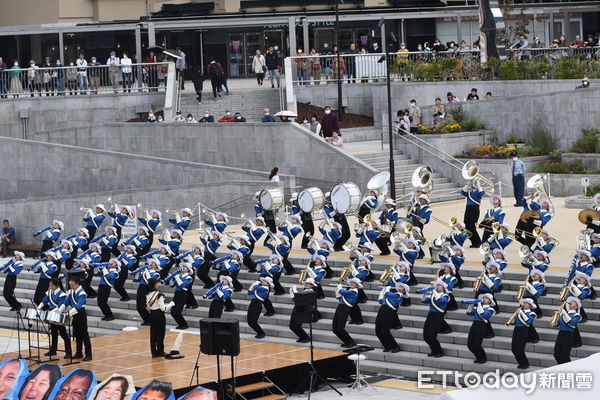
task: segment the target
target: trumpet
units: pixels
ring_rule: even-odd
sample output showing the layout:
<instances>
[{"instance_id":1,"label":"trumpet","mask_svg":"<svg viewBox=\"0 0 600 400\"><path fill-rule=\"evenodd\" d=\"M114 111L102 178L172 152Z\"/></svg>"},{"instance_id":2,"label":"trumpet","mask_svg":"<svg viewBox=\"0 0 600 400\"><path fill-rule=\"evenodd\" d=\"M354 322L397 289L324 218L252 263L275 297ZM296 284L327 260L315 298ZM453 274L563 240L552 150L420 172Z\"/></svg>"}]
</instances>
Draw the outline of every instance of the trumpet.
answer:
<instances>
[{"instance_id":1,"label":"trumpet","mask_svg":"<svg viewBox=\"0 0 600 400\"><path fill-rule=\"evenodd\" d=\"M276 247L282 244L282 241L269 229L267 229L266 232L267 236L269 236L269 239L274 241Z\"/></svg>"},{"instance_id":2,"label":"trumpet","mask_svg":"<svg viewBox=\"0 0 600 400\"><path fill-rule=\"evenodd\" d=\"M170 241L172 240L170 232L168 229L164 229L159 236L159 240L163 240Z\"/></svg>"},{"instance_id":3,"label":"trumpet","mask_svg":"<svg viewBox=\"0 0 600 400\"><path fill-rule=\"evenodd\" d=\"M567 301L562 301L561 305L560 306L557 311L555 311L549 323L549 326L552 327L556 327L559 325L559 321L561 314L562 310L565 308L566 302Z\"/></svg>"},{"instance_id":4,"label":"trumpet","mask_svg":"<svg viewBox=\"0 0 600 400\"><path fill-rule=\"evenodd\" d=\"M505 324L507 326L514 324L517 317L522 308L523 307L518 307L516 310L507 321Z\"/></svg>"},{"instance_id":5,"label":"trumpet","mask_svg":"<svg viewBox=\"0 0 600 400\"><path fill-rule=\"evenodd\" d=\"M229 245L227 247L232 246L237 249L238 249L243 246L241 244L238 239L236 239L229 233L225 233L225 235L230 241Z\"/></svg>"}]
</instances>

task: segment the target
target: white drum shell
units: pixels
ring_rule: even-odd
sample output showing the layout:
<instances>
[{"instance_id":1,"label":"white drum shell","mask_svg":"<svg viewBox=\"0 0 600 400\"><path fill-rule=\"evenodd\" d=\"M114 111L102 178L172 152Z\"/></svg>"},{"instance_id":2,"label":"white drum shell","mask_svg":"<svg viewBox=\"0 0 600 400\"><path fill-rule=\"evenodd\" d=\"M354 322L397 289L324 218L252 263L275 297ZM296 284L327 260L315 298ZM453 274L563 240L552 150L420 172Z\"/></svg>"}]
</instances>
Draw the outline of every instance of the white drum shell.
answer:
<instances>
[{"instance_id":1,"label":"white drum shell","mask_svg":"<svg viewBox=\"0 0 600 400\"><path fill-rule=\"evenodd\" d=\"M64 313L54 312L48 312L47 316L46 318L47 322L57 325L67 325L67 320L68 322L69 318L68 314Z\"/></svg>"},{"instance_id":2,"label":"white drum shell","mask_svg":"<svg viewBox=\"0 0 600 400\"><path fill-rule=\"evenodd\" d=\"M322 208L324 201L324 197L323 193L320 188L315 187L311 187L303 190L298 194L298 204L303 211L309 213L315 210L318 210Z\"/></svg>"},{"instance_id":3,"label":"white drum shell","mask_svg":"<svg viewBox=\"0 0 600 400\"><path fill-rule=\"evenodd\" d=\"M266 189L261 192L259 198L260 203L261 207L267 210L273 210L278 209L282 207L284 203L284 197L283 193L280 189L277 188L273 189Z\"/></svg>"},{"instance_id":4,"label":"white drum shell","mask_svg":"<svg viewBox=\"0 0 600 400\"><path fill-rule=\"evenodd\" d=\"M345 213L349 211L354 211L359 207L361 200L361 192L357 185L353 183L341 183L334 186L331 191L331 199L333 207L338 212Z\"/></svg>"},{"instance_id":5,"label":"white drum shell","mask_svg":"<svg viewBox=\"0 0 600 400\"><path fill-rule=\"evenodd\" d=\"M25 318L29 320L36 321L44 321L46 317L46 311L36 310L38 309L32 308L28 308L25 314Z\"/></svg>"}]
</instances>

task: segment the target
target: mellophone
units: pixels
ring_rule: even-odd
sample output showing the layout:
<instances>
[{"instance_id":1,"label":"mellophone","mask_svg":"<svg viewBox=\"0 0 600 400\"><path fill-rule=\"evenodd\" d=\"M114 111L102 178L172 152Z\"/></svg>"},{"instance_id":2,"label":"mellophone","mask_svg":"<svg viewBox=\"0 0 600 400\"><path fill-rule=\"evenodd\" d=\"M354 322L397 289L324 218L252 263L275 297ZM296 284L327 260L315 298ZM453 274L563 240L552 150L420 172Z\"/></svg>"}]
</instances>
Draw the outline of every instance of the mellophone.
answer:
<instances>
[{"instance_id":1,"label":"mellophone","mask_svg":"<svg viewBox=\"0 0 600 400\"><path fill-rule=\"evenodd\" d=\"M25 313L25 319L32 321L57 325L62 326L72 326L72 317L65 312L57 312L52 310L48 311L40 310L36 308L28 308Z\"/></svg>"}]
</instances>

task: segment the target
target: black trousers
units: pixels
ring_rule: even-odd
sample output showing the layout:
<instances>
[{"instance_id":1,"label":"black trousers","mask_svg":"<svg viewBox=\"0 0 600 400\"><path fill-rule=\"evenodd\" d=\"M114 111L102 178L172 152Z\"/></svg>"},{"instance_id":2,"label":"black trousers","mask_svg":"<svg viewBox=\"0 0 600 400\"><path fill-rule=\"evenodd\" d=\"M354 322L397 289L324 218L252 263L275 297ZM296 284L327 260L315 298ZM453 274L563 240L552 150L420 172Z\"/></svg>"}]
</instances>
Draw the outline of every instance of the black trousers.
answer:
<instances>
[{"instance_id":1,"label":"black trousers","mask_svg":"<svg viewBox=\"0 0 600 400\"><path fill-rule=\"evenodd\" d=\"M285 294L285 291L282 286L280 282L281 272L274 274L270 277L273 279L274 289L274 294L276 295L280 295ZM270 275L262 274L261 273L260 277L265 277Z\"/></svg>"},{"instance_id":2,"label":"black trousers","mask_svg":"<svg viewBox=\"0 0 600 400\"><path fill-rule=\"evenodd\" d=\"M477 230L477 223L479 219L480 213L480 205L467 205L465 211L463 221L465 225L466 230L470 231L472 234L470 238L471 244L473 246L477 246L477 247L481 245L481 239Z\"/></svg>"},{"instance_id":3,"label":"black trousers","mask_svg":"<svg viewBox=\"0 0 600 400\"><path fill-rule=\"evenodd\" d=\"M71 252L71 256L65 261L65 266L68 271L69 271L73 268L74 264L74 261L77 256L78 252L77 248L76 248Z\"/></svg>"},{"instance_id":4,"label":"black trousers","mask_svg":"<svg viewBox=\"0 0 600 400\"><path fill-rule=\"evenodd\" d=\"M187 295L187 291L181 290L176 290L174 296L173 300L175 304L171 310L171 315L176 322L178 326L183 327L187 327L188 325L186 320L182 315Z\"/></svg>"},{"instance_id":5,"label":"black trousers","mask_svg":"<svg viewBox=\"0 0 600 400\"><path fill-rule=\"evenodd\" d=\"M34 295L34 303L37 305L43 300L49 287L49 279L45 278L39 278Z\"/></svg>"},{"instance_id":6,"label":"black trousers","mask_svg":"<svg viewBox=\"0 0 600 400\"><path fill-rule=\"evenodd\" d=\"M65 350L66 355L71 355L71 344L69 336L66 329L63 325L50 324L51 339L50 352L53 353L57 353L58 343L58 338L59 334L62 339L63 339Z\"/></svg>"},{"instance_id":7,"label":"black trousers","mask_svg":"<svg viewBox=\"0 0 600 400\"><path fill-rule=\"evenodd\" d=\"M274 219L265 219L265 224L268 229L273 233L277 233L277 229L276 224ZM263 242L263 246L266 246L270 239L270 236L265 234L265 239Z\"/></svg>"},{"instance_id":8,"label":"black trousers","mask_svg":"<svg viewBox=\"0 0 600 400\"><path fill-rule=\"evenodd\" d=\"M487 357L482 345L484 339L486 335L488 329L487 327L488 323L481 321L473 321L472 325L469 331L467 342L467 346L469 350L473 353L478 361L487 361Z\"/></svg>"},{"instance_id":9,"label":"black trousers","mask_svg":"<svg viewBox=\"0 0 600 400\"><path fill-rule=\"evenodd\" d=\"M243 257L243 264L247 267L249 272L255 272L256 270L256 264L252 259L251 257L253 253L255 246L255 241L250 241L248 246L249 250L247 254Z\"/></svg>"},{"instance_id":10,"label":"black trousers","mask_svg":"<svg viewBox=\"0 0 600 400\"><path fill-rule=\"evenodd\" d=\"M313 236L315 231L313 219L312 221L312 217L311 219L303 220L301 225L304 232L302 239L301 246L301 248L306 249L308 245L309 239L309 237Z\"/></svg>"},{"instance_id":11,"label":"black trousers","mask_svg":"<svg viewBox=\"0 0 600 400\"><path fill-rule=\"evenodd\" d=\"M253 298L250 303L247 312L247 322L250 327L259 335L264 335L264 331L261 327L258 322L262 309L263 304L260 300Z\"/></svg>"},{"instance_id":12,"label":"black trousers","mask_svg":"<svg viewBox=\"0 0 600 400\"><path fill-rule=\"evenodd\" d=\"M349 314L351 322L356 323L362 323L364 322L361 310L358 304L358 303L351 307Z\"/></svg>"},{"instance_id":13,"label":"black trousers","mask_svg":"<svg viewBox=\"0 0 600 400\"><path fill-rule=\"evenodd\" d=\"M275 313L275 310L273 305L270 299L268 298L264 300L263 305L265 309L266 313Z\"/></svg>"},{"instance_id":14,"label":"black trousers","mask_svg":"<svg viewBox=\"0 0 600 400\"><path fill-rule=\"evenodd\" d=\"M535 342L539 341L539 335L533 324L529 326L528 331L528 342Z\"/></svg>"},{"instance_id":15,"label":"black trousers","mask_svg":"<svg viewBox=\"0 0 600 400\"><path fill-rule=\"evenodd\" d=\"M512 336L511 349L514 356L519 366L529 366L529 362L525 352L526 344L528 340L529 336L529 327L519 326L515 326Z\"/></svg>"},{"instance_id":16,"label":"black trousers","mask_svg":"<svg viewBox=\"0 0 600 400\"><path fill-rule=\"evenodd\" d=\"M332 325L332 330L335 335L341 340L343 344L350 344L355 342L345 329L347 321L351 308L344 304L338 304L333 318Z\"/></svg>"},{"instance_id":17,"label":"black trousers","mask_svg":"<svg viewBox=\"0 0 600 400\"><path fill-rule=\"evenodd\" d=\"M215 260L215 256L208 252L205 256L203 264L199 267L197 273L198 277L204 284L206 288L210 288L214 286L215 282L210 278L209 274L211 267L211 262Z\"/></svg>"},{"instance_id":18,"label":"black trousers","mask_svg":"<svg viewBox=\"0 0 600 400\"><path fill-rule=\"evenodd\" d=\"M146 307L146 296L149 291L148 286L143 284L139 284L137 289L136 296L136 308L140 316L144 323L150 323L150 314Z\"/></svg>"},{"instance_id":19,"label":"black trousers","mask_svg":"<svg viewBox=\"0 0 600 400\"><path fill-rule=\"evenodd\" d=\"M382 305L379 309L376 319L375 324L375 330L376 334L384 349L394 349L398 347L398 343L393 336L390 331L394 326L394 322L397 317L397 311L393 309L386 305Z\"/></svg>"},{"instance_id":20,"label":"black trousers","mask_svg":"<svg viewBox=\"0 0 600 400\"><path fill-rule=\"evenodd\" d=\"M217 96L217 92L220 91L221 80L220 77L212 77L211 80L211 84L214 98L218 97Z\"/></svg>"},{"instance_id":21,"label":"black trousers","mask_svg":"<svg viewBox=\"0 0 600 400\"><path fill-rule=\"evenodd\" d=\"M166 328L166 320L164 312L160 310L151 310L149 314L150 330L150 342L151 354L154 356L164 353L164 340Z\"/></svg>"},{"instance_id":22,"label":"black trousers","mask_svg":"<svg viewBox=\"0 0 600 400\"><path fill-rule=\"evenodd\" d=\"M94 272L93 268L92 268L85 270L87 271L87 275L82 285L86 293L88 298L95 298L97 295L96 291L95 291L91 285L94 276Z\"/></svg>"},{"instance_id":23,"label":"black trousers","mask_svg":"<svg viewBox=\"0 0 600 400\"><path fill-rule=\"evenodd\" d=\"M14 291L16 286L17 276L13 275L7 275L5 279L3 291L3 296L12 309L20 310L22 307L21 303L15 298ZM39 305L39 302L35 303Z\"/></svg>"},{"instance_id":24,"label":"black trousers","mask_svg":"<svg viewBox=\"0 0 600 400\"><path fill-rule=\"evenodd\" d=\"M210 307L209 308L209 318L221 318L223 312L224 306L225 305L223 301L216 299L214 299L211 303Z\"/></svg>"},{"instance_id":25,"label":"black trousers","mask_svg":"<svg viewBox=\"0 0 600 400\"><path fill-rule=\"evenodd\" d=\"M298 336L299 340L309 340L310 338L308 334L306 332L302 327L302 323L298 322L297 319L297 312L295 307L294 307L291 314L289 325L290 330L297 336Z\"/></svg>"},{"instance_id":26,"label":"black trousers","mask_svg":"<svg viewBox=\"0 0 600 400\"><path fill-rule=\"evenodd\" d=\"M524 222L519 219L515 229L515 233L519 242L530 247L533 245L536 239L532 236L533 229L537 226L531 222ZM525 237L521 237L522 234ZM524 234L527 233L527 235Z\"/></svg>"},{"instance_id":27,"label":"black trousers","mask_svg":"<svg viewBox=\"0 0 600 400\"><path fill-rule=\"evenodd\" d=\"M49 250L54 247L53 246L54 242L50 240L43 240L41 249L40 254L40 258L42 259L46 258L45 254L44 253L48 250Z\"/></svg>"},{"instance_id":28,"label":"black trousers","mask_svg":"<svg viewBox=\"0 0 600 400\"><path fill-rule=\"evenodd\" d=\"M111 253L112 249L110 248L102 248L101 251L101 262L109 262L109 261L111 257Z\"/></svg>"},{"instance_id":29,"label":"black trousers","mask_svg":"<svg viewBox=\"0 0 600 400\"><path fill-rule=\"evenodd\" d=\"M195 276L192 275L192 281L188 289L187 293L186 301L185 303L186 307L198 307L198 305L197 301L193 292L193 286L195 282Z\"/></svg>"},{"instance_id":30,"label":"black trousers","mask_svg":"<svg viewBox=\"0 0 600 400\"><path fill-rule=\"evenodd\" d=\"M110 286L100 284L98 288L98 293L97 302L100 309L105 317L109 318L114 317L111 309L108 304L108 300L112 289Z\"/></svg>"},{"instance_id":31,"label":"black trousers","mask_svg":"<svg viewBox=\"0 0 600 400\"><path fill-rule=\"evenodd\" d=\"M264 81L265 73L263 72L261 73L256 73L257 83L260 85L262 85L263 81Z\"/></svg>"},{"instance_id":32,"label":"black trousers","mask_svg":"<svg viewBox=\"0 0 600 400\"><path fill-rule=\"evenodd\" d=\"M91 357L92 357L92 348L90 339L88 331L87 318L87 314L85 308L83 308L74 316L73 321L73 334L75 338L76 342L76 353L81 354L84 346L85 348L85 355Z\"/></svg>"},{"instance_id":33,"label":"black trousers","mask_svg":"<svg viewBox=\"0 0 600 400\"><path fill-rule=\"evenodd\" d=\"M423 327L423 336L424 340L430 348L432 353L435 355L443 353L440 343L437 339L437 336L444 320L444 313L430 311L428 314Z\"/></svg>"},{"instance_id":34,"label":"black trousers","mask_svg":"<svg viewBox=\"0 0 600 400\"><path fill-rule=\"evenodd\" d=\"M383 237L379 236L375 241L375 243L380 250L382 254L388 254L390 253L389 244L389 238L387 237Z\"/></svg>"},{"instance_id":35,"label":"black trousers","mask_svg":"<svg viewBox=\"0 0 600 400\"><path fill-rule=\"evenodd\" d=\"M115 282L114 287L115 291L120 295L122 299L130 299L129 295L125 289L124 286L128 276L128 269L124 267L121 267L118 277Z\"/></svg>"},{"instance_id":36,"label":"black trousers","mask_svg":"<svg viewBox=\"0 0 600 400\"><path fill-rule=\"evenodd\" d=\"M342 234L338 240L334 244L334 251L341 251L346 242L350 239L351 235L350 227L349 226L345 214L336 214L333 221L340 223L342 226Z\"/></svg>"},{"instance_id":37,"label":"black trousers","mask_svg":"<svg viewBox=\"0 0 600 400\"><path fill-rule=\"evenodd\" d=\"M285 270L286 275L294 274L296 272L295 269L291 263L288 259L288 256L285 256L282 261L284 270Z\"/></svg>"},{"instance_id":38,"label":"black trousers","mask_svg":"<svg viewBox=\"0 0 600 400\"><path fill-rule=\"evenodd\" d=\"M560 364L566 363L571 361L570 357L570 353L573 345L573 332L561 330L559 330L555 343L554 350L554 357L557 363Z\"/></svg>"}]
</instances>

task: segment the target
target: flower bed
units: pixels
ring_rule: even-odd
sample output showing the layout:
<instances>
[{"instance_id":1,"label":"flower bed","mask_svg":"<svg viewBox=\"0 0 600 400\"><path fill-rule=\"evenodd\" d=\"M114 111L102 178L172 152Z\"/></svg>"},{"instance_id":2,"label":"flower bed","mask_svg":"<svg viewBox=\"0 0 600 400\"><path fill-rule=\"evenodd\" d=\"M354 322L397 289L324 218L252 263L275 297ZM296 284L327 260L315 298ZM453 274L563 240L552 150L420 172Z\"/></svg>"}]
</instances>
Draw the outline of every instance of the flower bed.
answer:
<instances>
[{"instance_id":1,"label":"flower bed","mask_svg":"<svg viewBox=\"0 0 600 400\"><path fill-rule=\"evenodd\" d=\"M441 134L454 133L461 132L462 128L460 124L456 123L442 126L431 125L433 126L422 125L418 125L417 130L417 134Z\"/></svg>"},{"instance_id":2,"label":"flower bed","mask_svg":"<svg viewBox=\"0 0 600 400\"><path fill-rule=\"evenodd\" d=\"M537 173L566 174L598 174L600 171L591 170L586 168L584 164L579 160L571 162L556 161L548 160L546 161L542 161L539 165L534 168L533 172Z\"/></svg>"},{"instance_id":3,"label":"flower bed","mask_svg":"<svg viewBox=\"0 0 600 400\"><path fill-rule=\"evenodd\" d=\"M464 152L456 156L457 158L480 159L508 159L511 153L518 150L516 146L500 145L484 145L480 146L474 146L470 147Z\"/></svg>"}]
</instances>

